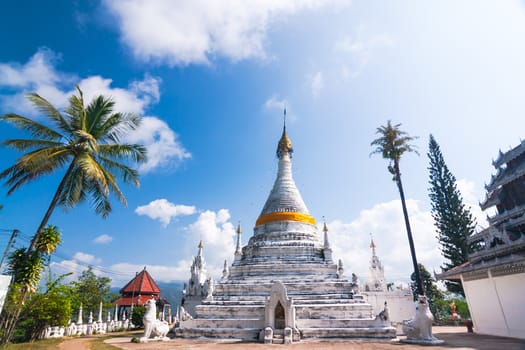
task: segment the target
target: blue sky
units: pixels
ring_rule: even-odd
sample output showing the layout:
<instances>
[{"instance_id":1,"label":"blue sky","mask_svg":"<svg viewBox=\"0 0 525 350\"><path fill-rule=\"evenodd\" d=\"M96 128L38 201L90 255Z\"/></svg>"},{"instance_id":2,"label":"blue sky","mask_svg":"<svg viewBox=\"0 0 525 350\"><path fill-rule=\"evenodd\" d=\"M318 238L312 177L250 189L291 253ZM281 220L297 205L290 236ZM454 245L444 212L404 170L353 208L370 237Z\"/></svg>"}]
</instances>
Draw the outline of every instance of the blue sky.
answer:
<instances>
[{"instance_id":1,"label":"blue sky","mask_svg":"<svg viewBox=\"0 0 525 350\"><path fill-rule=\"evenodd\" d=\"M35 91L62 108L78 83L89 97L100 93L114 97L119 109L144 115L143 127L127 140L144 143L149 148L149 162L141 167L140 189L123 186L129 206L113 201L114 210L107 220L97 217L86 203L66 212L57 209L49 222L61 228L64 240L52 262L55 273L84 270L89 264L119 287L145 266L158 281L186 280L200 238L211 276L219 277L224 259L233 260L235 227L240 220L244 230L242 240L246 244L276 175L275 147L282 130L282 109L288 108L287 129L294 145L294 178L310 211L319 223L325 216L335 257L343 259L345 270L365 280L370 257L369 240L372 232L389 281L406 279L412 271L397 190L381 157L369 157L376 127L390 119L417 138L420 156L408 155L401 162L419 261L437 271L442 262L429 209L427 159L428 134L433 133L467 203L485 226L477 204L484 198L483 186L493 172L491 160L521 141L525 106L525 9L523 1L492 2L488 1L332 1L328 0L282 1L81 1L19 1L2 4L0 15L0 114L14 112L40 118L24 100L23 93ZM0 244L4 250L11 228L22 232L15 246L25 246L44 214L62 174L57 173L32 183L6 197L6 187L0 193ZM2 170L14 162L18 153L2 148L0 152ZM18 136L16 129L0 124L0 139Z\"/></svg>"}]
</instances>

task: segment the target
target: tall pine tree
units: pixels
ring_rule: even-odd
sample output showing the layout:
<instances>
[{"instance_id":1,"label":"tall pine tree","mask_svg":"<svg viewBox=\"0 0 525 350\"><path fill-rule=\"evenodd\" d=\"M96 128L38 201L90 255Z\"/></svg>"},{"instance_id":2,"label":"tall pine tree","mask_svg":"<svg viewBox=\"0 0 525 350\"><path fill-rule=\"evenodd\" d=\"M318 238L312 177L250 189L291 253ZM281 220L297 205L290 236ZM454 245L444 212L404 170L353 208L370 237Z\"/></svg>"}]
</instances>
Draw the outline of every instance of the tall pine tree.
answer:
<instances>
[{"instance_id":1,"label":"tall pine tree","mask_svg":"<svg viewBox=\"0 0 525 350\"><path fill-rule=\"evenodd\" d=\"M449 170L445 162L439 146L434 137L430 134L428 158L429 156L429 182L430 184L429 193L432 209L432 215L434 219L439 241L441 245L442 254L447 260L441 268L446 271L467 261L469 249L468 248L467 239L474 231L476 224L470 212L463 203L463 199L456 185L456 180L453 174ZM464 293L461 283L453 281L446 281L447 290L464 295Z\"/></svg>"}]
</instances>

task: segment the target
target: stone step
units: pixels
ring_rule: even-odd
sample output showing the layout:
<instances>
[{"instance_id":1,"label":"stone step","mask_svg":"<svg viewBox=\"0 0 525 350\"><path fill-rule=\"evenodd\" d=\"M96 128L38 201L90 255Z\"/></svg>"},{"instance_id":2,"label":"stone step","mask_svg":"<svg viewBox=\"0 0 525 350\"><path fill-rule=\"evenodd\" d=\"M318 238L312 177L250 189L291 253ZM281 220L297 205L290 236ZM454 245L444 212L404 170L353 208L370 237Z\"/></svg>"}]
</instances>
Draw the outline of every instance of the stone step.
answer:
<instances>
[{"instance_id":1,"label":"stone step","mask_svg":"<svg viewBox=\"0 0 525 350\"><path fill-rule=\"evenodd\" d=\"M300 329L307 328L365 328L384 327L388 327L390 326L388 322L375 319L376 318L360 319L305 319L297 318L295 326Z\"/></svg>"},{"instance_id":2,"label":"stone step","mask_svg":"<svg viewBox=\"0 0 525 350\"><path fill-rule=\"evenodd\" d=\"M180 328L252 328L256 328L260 329L264 328L264 319L258 318L200 318L196 321L195 319L183 321L180 324Z\"/></svg>"},{"instance_id":3,"label":"stone step","mask_svg":"<svg viewBox=\"0 0 525 350\"><path fill-rule=\"evenodd\" d=\"M374 340L383 340L388 341L396 337L396 329L393 327L359 327L353 328L349 327L341 328L331 328L301 328L300 331L302 338L364 338L362 339L370 338L374 338Z\"/></svg>"},{"instance_id":4,"label":"stone step","mask_svg":"<svg viewBox=\"0 0 525 350\"><path fill-rule=\"evenodd\" d=\"M364 299L359 299L351 298L350 294L335 293L333 294L323 294L301 295L288 295L293 299L294 303L304 304L317 302L322 303L333 301L335 303L341 301L347 303L365 303ZM203 304L213 304L219 302L245 303L264 303L268 294L258 295L230 295L214 293L213 300L211 301L204 301Z\"/></svg>"},{"instance_id":5,"label":"stone step","mask_svg":"<svg viewBox=\"0 0 525 350\"><path fill-rule=\"evenodd\" d=\"M258 340L259 336L260 328L204 328L197 327L193 328L179 328L175 329L175 336L179 337L190 338L207 337L214 338L233 339L254 340Z\"/></svg>"}]
</instances>

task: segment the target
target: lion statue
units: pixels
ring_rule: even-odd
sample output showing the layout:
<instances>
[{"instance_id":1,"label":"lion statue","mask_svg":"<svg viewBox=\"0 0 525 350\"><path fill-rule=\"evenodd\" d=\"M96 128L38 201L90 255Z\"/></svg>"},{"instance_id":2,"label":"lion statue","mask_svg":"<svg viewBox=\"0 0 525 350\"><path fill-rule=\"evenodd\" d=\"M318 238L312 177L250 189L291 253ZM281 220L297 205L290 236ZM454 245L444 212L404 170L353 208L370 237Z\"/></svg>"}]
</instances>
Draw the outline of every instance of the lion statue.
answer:
<instances>
[{"instance_id":1,"label":"lion statue","mask_svg":"<svg viewBox=\"0 0 525 350\"><path fill-rule=\"evenodd\" d=\"M147 342L150 338L152 334L155 340L170 340L167 336L169 329L168 323L165 321L161 321L156 318L156 299L149 299L145 305L146 311L143 318L144 328L144 336L139 340L142 342Z\"/></svg>"},{"instance_id":2,"label":"lion statue","mask_svg":"<svg viewBox=\"0 0 525 350\"><path fill-rule=\"evenodd\" d=\"M407 337L407 340L412 340L427 341L431 342L438 339L433 337L432 332L432 328L433 316L429 308L429 305L426 296L422 296L420 295L418 299L418 305L414 319L407 322L403 324L403 330Z\"/></svg>"}]
</instances>

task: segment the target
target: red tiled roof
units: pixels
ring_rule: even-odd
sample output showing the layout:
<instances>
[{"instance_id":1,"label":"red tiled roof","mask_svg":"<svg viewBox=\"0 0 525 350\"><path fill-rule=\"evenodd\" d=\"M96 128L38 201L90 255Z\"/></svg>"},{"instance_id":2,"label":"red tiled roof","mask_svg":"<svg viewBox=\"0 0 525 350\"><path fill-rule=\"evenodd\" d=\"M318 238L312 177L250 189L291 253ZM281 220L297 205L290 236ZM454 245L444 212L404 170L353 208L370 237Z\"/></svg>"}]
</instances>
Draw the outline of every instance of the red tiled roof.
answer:
<instances>
[{"instance_id":1,"label":"red tiled roof","mask_svg":"<svg viewBox=\"0 0 525 350\"><path fill-rule=\"evenodd\" d=\"M146 268L140 272L133 279L120 290L121 295L125 296L138 295L160 295L160 290L155 282L151 276L146 270Z\"/></svg>"},{"instance_id":2,"label":"red tiled roof","mask_svg":"<svg viewBox=\"0 0 525 350\"><path fill-rule=\"evenodd\" d=\"M123 296L116 300L115 304L119 306L123 306L140 305L144 305L149 299L153 298L157 300L159 299L159 295L135 295L134 297L128 296Z\"/></svg>"}]
</instances>

